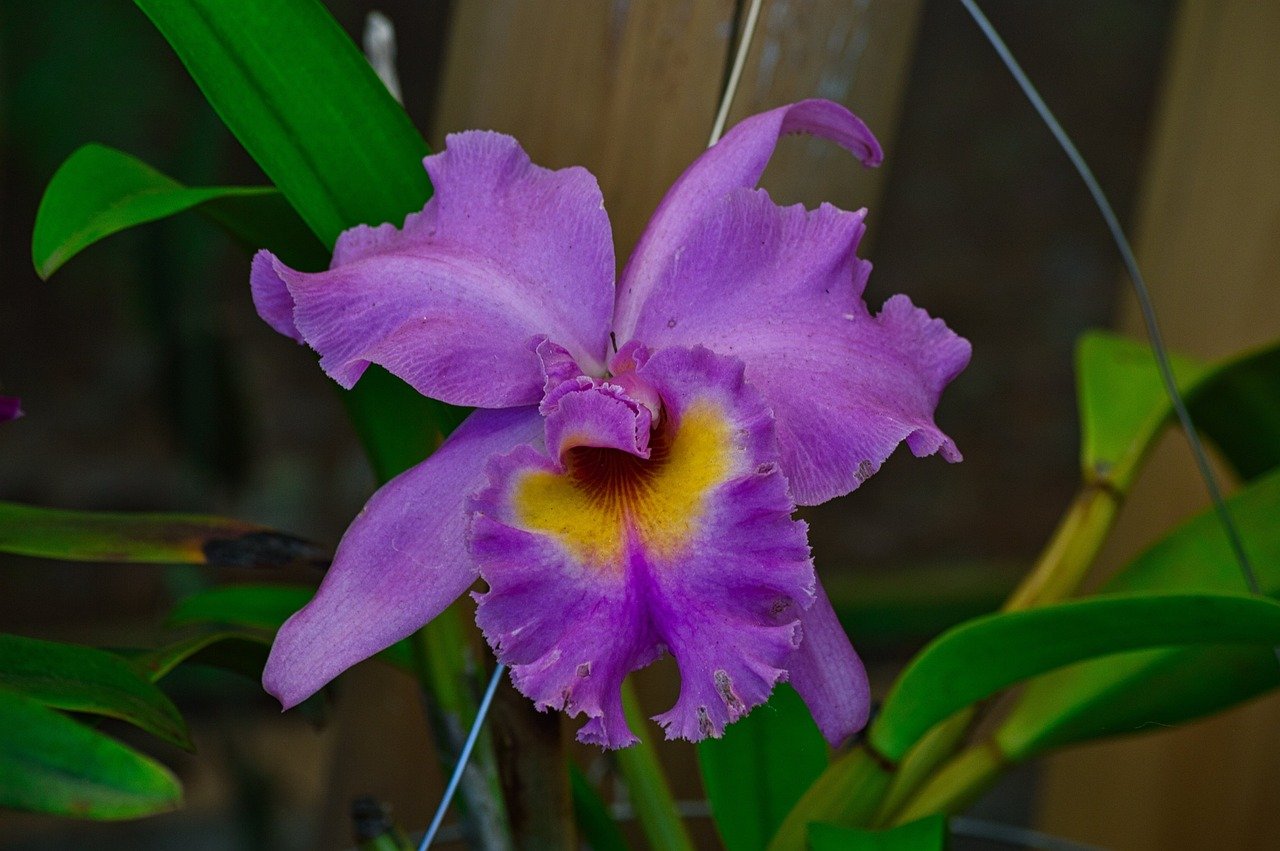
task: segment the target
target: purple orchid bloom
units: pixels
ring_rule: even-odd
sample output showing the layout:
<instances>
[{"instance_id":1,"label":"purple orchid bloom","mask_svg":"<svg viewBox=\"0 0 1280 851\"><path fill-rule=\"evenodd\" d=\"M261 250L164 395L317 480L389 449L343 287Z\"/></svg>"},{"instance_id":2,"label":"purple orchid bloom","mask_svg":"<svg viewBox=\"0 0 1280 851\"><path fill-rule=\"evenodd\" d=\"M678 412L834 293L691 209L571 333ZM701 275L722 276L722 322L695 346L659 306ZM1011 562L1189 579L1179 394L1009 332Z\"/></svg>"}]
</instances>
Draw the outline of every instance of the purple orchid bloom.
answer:
<instances>
[{"instance_id":1,"label":"purple orchid bloom","mask_svg":"<svg viewBox=\"0 0 1280 851\"><path fill-rule=\"evenodd\" d=\"M253 259L252 290L259 313L273 328L319 351L325 372L349 389L370 363L380 364L427 396L477 408L433 456L381 487L348 529L316 597L280 629L264 673L265 688L291 708L345 669L422 627L481 578L476 621L517 687L539 707L588 717L577 738L615 748L636 741L623 716L620 691L625 676L669 651L683 682L675 707L656 718L669 736L700 741L765 701L778 681L790 680L834 745L865 726L870 705L866 674L813 571L804 523L791 518L796 505L813 505L855 490L904 440L915 455L961 456L932 420L941 391L969 362L970 344L899 295L872 316L861 298L871 265L856 256L866 211L778 206L755 187L782 133L808 132L837 142L871 167L883 158L879 144L860 120L836 103L812 99L747 118L692 164L665 196L616 285L611 230L597 183L582 167L554 171L534 166L515 139L487 131L451 135L443 152L425 159L436 195L402 226L356 227L339 236L328 272L298 273L264 250Z\"/></svg>"}]
</instances>

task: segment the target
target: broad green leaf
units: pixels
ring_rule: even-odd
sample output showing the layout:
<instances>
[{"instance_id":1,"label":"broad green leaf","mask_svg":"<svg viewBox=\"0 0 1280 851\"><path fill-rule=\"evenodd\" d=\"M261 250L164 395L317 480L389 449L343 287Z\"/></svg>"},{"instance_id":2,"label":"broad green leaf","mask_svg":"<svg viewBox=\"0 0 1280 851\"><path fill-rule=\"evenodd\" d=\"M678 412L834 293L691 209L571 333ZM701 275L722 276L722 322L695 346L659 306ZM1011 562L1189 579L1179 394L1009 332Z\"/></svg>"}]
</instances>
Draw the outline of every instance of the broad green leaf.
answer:
<instances>
[{"instance_id":1,"label":"broad green leaf","mask_svg":"<svg viewBox=\"0 0 1280 851\"><path fill-rule=\"evenodd\" d=\"M315 588L308 586L260 584L241 584L211 588L181 600L170 613L169 621L172 625L213 624L264 631L269 640L289 617L304 606L315 593ZM407 641L401 641L381 652L378 657L400 668L412 671L414 667L413 652Z\"/></svg>"},{"instance_id":2,"label":"broad green leaf","mask_svg":"<svg viewBox=\"0 0 1280 851\"><path fill-rule=\"evenodd\" d=\"M1127 491L1145 456L1173 412L1150 347L1109 333L1093 332L1082 336L1077 351L1077 372L1082 434L1081 460L1086 478L1103 476L1122 492ZM1280 463L1280 345L1271 345L1207 366L1174 355L1170 361L1197 428L1215 442L1243 478L1255 477Z\"/></svg>"},{"instance_id":3,"label":"broad green leaf","mask_svg":"<svg viewBox=\"0 0 1280 851\"><path fill-rule=\"evenodd\" d=\"M747 717L727 727L723 738L705 740L697 745L699 765L715 824L728 851L751 851L764 847L803 793L828 765L828 747L803 701L789 685L778 685L767 704L756 708Z\"/></svg>"},{"instance_id":4,"label":"broad green leaf","mask_svg":"<svg viewBox=\"0 0 1280 851\"><path fill-rule=\"evenodd\" d=\"M169 771L151 759L102 734L80 724L24 695L0 689L0 807L90 819L121 819L134 818L172 810L181 804L181 786Z\"/></svg>"},{"instance_id":5,"label":"broad green leaf","mask_svg":"<svg viewBox=\"0 0 1280 851\"><path fill-rule=\"evenodd\" d=\"M1210 644L1280 645L1280 603L1270 599L1221 593L1105 596L989 616L971 621L944 634L916 657L891 690L869 732L870 743L888 759L896 761L932 726L955 712L1010 685L1072 663L1126 651L1167 646Z\"/></svg>"},{"instance_id":6,"label":"broad green leaf","mask_svg":"<svg viewBox=\"0 0 1280 851\"><path fill-rule=\"evenodd\" d=\"M1051 748L1094 738L1154 729L1205 715L1248 699L1280 684L1280 667L1272 648L1209 646L1145 651L1074 665L1032 681L995 735L1003 754L1019 761ZM1245 589L1234 557L1213 511L1206 511L1163 539L1121 571L1100 590L1103 594L1241 592ZM1273 596L1280 592L1280 470L1248 486L1228 501L1264 590Z\"/></svg>"},{"instance_id":7,"label":"broad green leaf","mask_svg":"<svg viewBox=\"0 0 1280 851\"><path fill-rule=\"evenodd\" d=\"M927 817L889 830L858 829L823 823L813 823L809 829L809 848L813 851L939 851L947 847L948 832L946 818L941 815Z\"/></svg>"},{"instance_id":8,"label":"broad green leaf","mask_svg":"<svg viewBox=\"0 0 1280 851\"><path fill-rule=\"evenodd\" d=\"M421 208L430 194L430 184L421 163L429 148L360 52L317 0L136 0L178 55L218 115L323 242L330 247L341 231L360 223L400 222L407 213Z\"/></svg>"},{"instance_id":9,"label":"broad green leaf","mask_svg":"<svg viewBox=\"0 0 1280 851\"><path fill-rule=\"evenodd\" d=\"M1088 332L1079 339L1076 354L1077 389L1081 428L1081 462L1086 476L1123 474L1134 469L1169 415L1170 404L1151 349L1140 343L1108 332ZM1182 391L1206 373L1206 367L1187 358L1172 355L1171 362Z\"/></svg>"},{"instance_id":10,"label":"broad green leaf","mask_svg":"<svg viewBox=\"0 0 1280 851\"><path fill-rule=\"evenodd\" d=\"M361 224L400 223L408 213L422 209L432 190L421 161L429 151L424 140L340 27L316 0L136 0L174 49L219 116L326 246L331 247L340 231ZM350 414L381 482L426 458L467 412L425 398L379 368L372 366L346 398ZM277 240L266 237L260 244L276 250Z\"/></svg>"},{"instance_id":11,"label":"broad green leaf","mask_svg":"<svg viewBox=\"0 0 1280 851\"><path fill-rule=\"evenodd\" d=\"M575 762L570 763L570 774L571 790L575 819L582 841L594 851L628 851L629 846L619 826L610 813L606 804Z\"/></svg>"},{"instance_id":12,"label":"broad green leaf","mask_svg":"<svg viewBox=\"0 0 1280 851\"><path fill-rule=\"evenodd\" d=\"M88 144L75 151L57 171L47 187L37 213L32 240L33 261L40 277L47 279L69 259L101 239L131 227L199 208L251 247L260 247L259 238L264 232L279 234L282 244L307 246L306 254L295 250L292 262L310 265L325 262L323 249L275 189L267 187L185 187L130 155L101 145Z\"/></svg>"},{"instance_id":13,"label":"broad green leaf","mask_svg":"<svg viewBox=\"0 0 1280 851\"><path fill-rule=\"evenodd\" d=\"M216 566L273 567L328 564L325 551L299 538L234 519L198 515L91 512L43 508L0 501L0 552L74 561L179 564L207 564Z\"/></svg>"},{"instance_id":14,"label":"broad green leaf","mask_svg":"<svg viewBox=\"0 0 1280 851\"><path fill-rule=\"evenodd\" d=\"M95 648L40 640L0 633L0 689L21 694L49 707L117 718L128 722L180 747L193 749L186 725L177 709L164 694L147 679L137 673L127 660L115 654Z\"/></svg>"}]
</instances>

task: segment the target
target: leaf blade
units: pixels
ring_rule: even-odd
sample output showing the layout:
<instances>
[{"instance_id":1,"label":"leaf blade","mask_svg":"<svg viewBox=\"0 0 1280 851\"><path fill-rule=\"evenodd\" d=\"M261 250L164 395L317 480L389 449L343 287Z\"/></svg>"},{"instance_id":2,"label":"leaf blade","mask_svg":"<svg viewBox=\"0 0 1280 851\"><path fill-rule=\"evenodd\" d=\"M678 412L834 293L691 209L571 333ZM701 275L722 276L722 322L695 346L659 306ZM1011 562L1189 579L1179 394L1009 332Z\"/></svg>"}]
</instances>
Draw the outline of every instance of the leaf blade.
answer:
<instances>
[{"instance_id":1,"label":"leaf blade","mask_svg":"<svg viewBox=\"0 0 1280 851\"><path fill-rule=\"evenodd\" d=\"M0 689L0 806L64 816L107 820L135 818L173 810L181 804L182 788L172 773L155 761L20 694Z\"/></svg>"},{"instance_id":2,"label":"leaf blade","mask_svg":"<svg viewBox=\"0 0 1280 851\"><path fill-rule=\"evenodd\" d=\"M166 696L148 680L138 674L127 660L112 653L94 648L41 640L8 634L0 634L0 689L23 695L49 707L116 718L132 724L180 747L191 750L193 746L185 722L178 710Z\"/></svg>"}]
</instances>

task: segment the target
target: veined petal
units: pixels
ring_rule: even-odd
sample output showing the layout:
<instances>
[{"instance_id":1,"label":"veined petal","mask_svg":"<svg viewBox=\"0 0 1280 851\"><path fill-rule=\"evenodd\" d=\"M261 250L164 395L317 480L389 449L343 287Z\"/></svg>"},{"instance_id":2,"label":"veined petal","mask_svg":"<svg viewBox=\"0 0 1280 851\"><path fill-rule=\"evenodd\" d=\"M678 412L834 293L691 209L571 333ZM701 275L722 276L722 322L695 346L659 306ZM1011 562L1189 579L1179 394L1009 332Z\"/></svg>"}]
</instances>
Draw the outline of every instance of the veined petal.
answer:
<instances>
[{"instance_id":1,"label":"veined petal","mask_svg":"<svg viewBox=\"0 0 1280 851\"><path fill-rule=\"evenodd\" d=\"M279 698L286 709L308 697L343 670L403 638L437 615L472 584L476 575L465 544L465 499L483 486L483 469L488 458L529 442L540 442L542 421L535 407L503 410L481 410L472 414L431 457L395 478L376 492L344 535L328 573L312 601L283 624L272 647L263 677L265 689Z\"/></svg>"},{"instance_id":2,"label":"veined petal","mask_svg":"<svg viewBox=\"0 0 1280 851\"><path fill-rule=\"evenodd\" d=\"M670 736L696 739L720 735L724 726L767 698L799 641L799 612L812 601L814 579L803 524L790 518L794 507L778 465L769 411L757 393L744 383L741 364L703 349L655 352L633 376L661 400L662 418L649 437L647 459L617 447L616 426L601 427L598 409L575 415L562 398L556 413L601 436L572 446L556 459L526 446L494 462L489 467L490 486L472 502L471 548L489 592L478 596L477 621L501 660L511 665L514 683L539 706L588 716L578 738L611 747L627 745L634 738L621 713L620 690L624 676L669 649L683 676L680 697L674 709L658 717ZM596 399L621 422L644 416L599 387L576 395Z\"/></svg>"},{"instance_id":3,"label":"veined petal","mask_svg":"<svg viewBox=\"0 0 1280 851\"><path fill-rule=\"evenodd\" d=\"M686 234L686 243L652 279L648 299L636 315L633 334L651 347L702 345L745 362L747 380L762 393L775 415L783 470L799 505L817 504L850 491L875 472L903 439L917 456L938 452L949 461L959 461L960 453L932 419L943 388L968 364L970 344L900 295L889 299L878 316L871 315L861 297L871 266L854 253L864 231L864 211L846 212L826 204L810 212L802 206L778 207L763 190L740 189L722 198L703 222Z\"/></svg>"},{"instance_id":4,"label":"veined petal","mask_svg":"<svg viewBox=\"0 0 1280 851\"><path fill-rule=\"evenodd\" d=\"M690 232L719 213L721 199L735 189L755 187L766 167L782 134L809 133L832 141L849 150L868 167L878 166L884 157L880 145L864 123L843 106L827 100L810 99L745 118L726 133L721 140L696 159L668 191L652 217L627 264L619 284L613 324L619 340L644 339L636 331L637 322L665 270L679 261L688 244Z\"/></svg>"},{"instance_id":5,"label":"veined petal","mask_svg":"<svg viewBox=\"0 0 1280 851\"><path fill-rule=\"evenodd\" d=\"M425 159L436 193L421 213L408 216L403 228L359 226L340 235L329 272L310 274L294 271L265 251L256 256L251 281L258 312L279 331L304 340L321 354L321 367L342 386L351 387L370 363L380 364L426 395L464 406L503 407L536 403L542 394L543 374L532 344L539 336L552 338L589 372L602 371L613 295L614 259L610 227L596 180L581 167L554 171L534 166L516 140L502 134L476 131L448 136L446 151Z\"/></svg>"},{"instance_id":6,"label":"veined petal","mask_svg":"<svg viewBox=\"0 0 1280 851\"><path fill-rule=\"evenodd\" d=\"M833 747L838 747L867 724L870 708L870 689L865 669L838 620L820 581L813 604L799 615L802 634L801 643L787 663L790 682L805 702L822 733Z\"/></svg>"}]
</instances>

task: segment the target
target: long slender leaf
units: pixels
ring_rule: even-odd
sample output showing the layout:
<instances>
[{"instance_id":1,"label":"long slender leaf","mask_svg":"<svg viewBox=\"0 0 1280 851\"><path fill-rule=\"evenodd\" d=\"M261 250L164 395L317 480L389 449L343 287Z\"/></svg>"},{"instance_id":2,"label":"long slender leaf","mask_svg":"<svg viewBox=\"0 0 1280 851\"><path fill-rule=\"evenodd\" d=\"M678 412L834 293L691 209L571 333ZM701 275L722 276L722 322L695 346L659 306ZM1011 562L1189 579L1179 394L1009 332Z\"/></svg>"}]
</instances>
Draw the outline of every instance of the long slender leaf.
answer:
<instances>
[{"instance_id":1,"label":"long slender leaf","mask_svg":"<svg viewBox=\"0 0 1280 851\"><path fill-rule=\"evenodd\" d=\"M128 819L168 811L181 804L181 786L169 771L151 759L102 734L84 726L24 695L0 689L0 807L93 819Z\"/></svg>"},{"instance_id":2,"label":"long slender leaf","mask_svg":"<svg viewBox=\"0 0 1280 851\"><path fill-rule=\"evenodd\" d=\"M261 631L272 637L286 619L305 605L314 594L314 587L302 585L241 584L216 587L195 594L180 601L170 613L169 620L172 625L212 624ZM407 641L401 641L381 652L378 657L409 672L414 669L413 652Z\"/></svg>"},{"instance_id":3,"label":"long slender leaf","mask_svg":"<svg viewBox=\"0 0 1280 851\"><path fill-rule=\"evenodd\" d=\"M765 846L802 794L824 770L828 762L827 745L801 698L789 686L779 685L768 702L726 729L724 738L706 740L697 745L699 765L715 824L728 851L754 851Z\"/></svg>"},{"instance_id":4,"label":"long slender leaf","mask_svg":"<svg viewBox=\"0 0 1280 851\"><path fill-rule=\"evenodd\" d=\"M0 633L0 689L21 694L50 707L117 718L128 722L180 747L191 749L192 745L186 725L177 709L161 691L134 670L126 660L112 653L94 648L41 640Z\"/></svg>"},{"instance_id":5,"label":"long slender leaf","mask_svg":"<svg viewBox=\"0 0 1280 851\"><path fill-rule=\"evenodd\" d=\"M320 566L328 563L326 551L302 539L238 520L201 515L88 512L43 508L0 501L0 552L56 559L97 562L184 564L248 567L279 567L301 564Z\"/></svg>"},{"instance_id":6,"label":"long slender leaf","mask_svg":"<svg viewBox=\"0 0 1280 851\"><path fill-rule=\"evenodd\" d=\"M1032 681L995 735L1001 750L1009 759L1022 760L1051 748L1100 737L1155 729L1201 716L1235 704L1280 684L1280 667L1270 647L1230 647L1212 646L1144 651L1071 666ZM1166 592L1194 593L1244 591L1235 559L1212 512L1204 512L1162 540L1111 579L1100 591L1119 594ZM1229 501L1266 593L1280 594L1280 473L1279 469L1243 490Z\"/></svg>"},{"instance_id":7,"label":"long slender leaf","mask_svg":"<svg viewBox=\"0 0 1280 851\"><path fill-rule=\"evenodd\" d=\"M187 188L132 156L108 147L91 143L76 150L55 173L44 193L36 218L32 241L33 262L40 277L47 279L68 260L97 241L131 227L198 208L230 230L253 248L261 233L279 233L282 245L305 247L291 250L291 262L313 266L324 261L323 248L273 187L213 187Z\"/></svg>"},{"instance_id":8,"label":"long slender leaf","mask_svg":"<svg viewBox=\"0 0 1280 851\"><path fill-rule=\"evenodd\" d=\"M431 190L420 160L429 152L425 142L366 61L321 4L312 0L135 0L169 42L217 113L322 241L330 246L341 231L359 223L397 222L424 204Z\"/></svg>"},{"instance_id":9,"label":"long slender leaf","mask_svg":"<svg viewBox=\"0 0 1280 851\"><path fill-rule=\"evenodd\" d=\"M233 670L256 680L260 679L271 641L271 632L250 628L230 629L207 626L195 634L160 647L131 653L129 661L134 670L154 683L165 677L181 664L192 662Z\"/></svg>"},{"instance_id":10,"label":"long slender leaf","mask_svg":"<svg viewBox=\"0 0 1280 851\"><path fill-rule=\"evenodd\" d=\"M1129 650L1196 644L1249 644L1268 647L1280 644L1280 603L1268 599L1226 594L1160 594L1156 595L1099 597L1023 611L1004 613L975 620L947 632L916 657L889 694L868 736L873 746L891 760L898 760L927 730L956 711L1017 682L1072 663Z\"/></svg>"}]
</instances>

